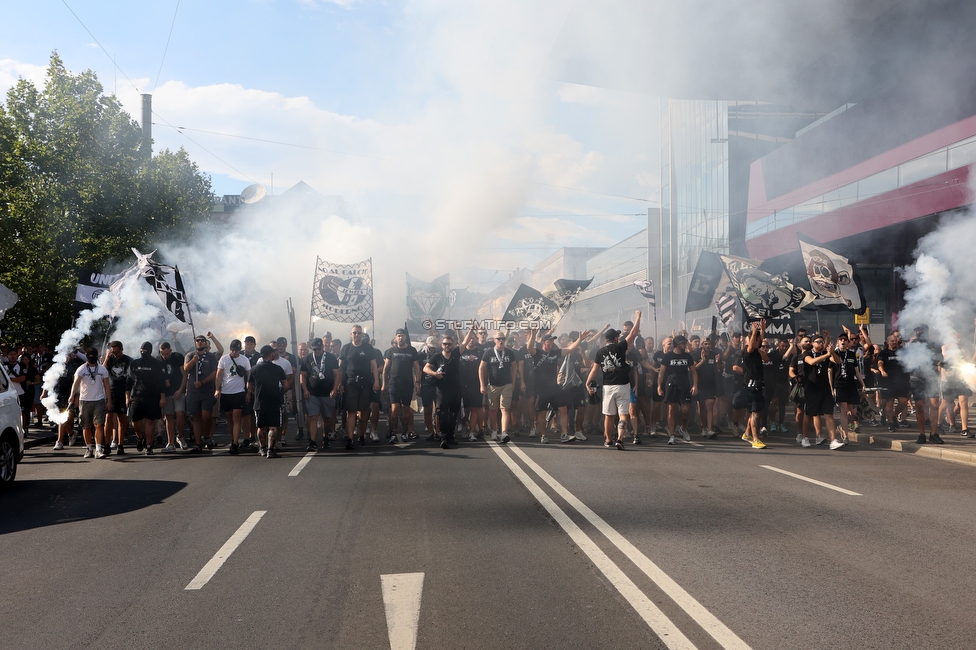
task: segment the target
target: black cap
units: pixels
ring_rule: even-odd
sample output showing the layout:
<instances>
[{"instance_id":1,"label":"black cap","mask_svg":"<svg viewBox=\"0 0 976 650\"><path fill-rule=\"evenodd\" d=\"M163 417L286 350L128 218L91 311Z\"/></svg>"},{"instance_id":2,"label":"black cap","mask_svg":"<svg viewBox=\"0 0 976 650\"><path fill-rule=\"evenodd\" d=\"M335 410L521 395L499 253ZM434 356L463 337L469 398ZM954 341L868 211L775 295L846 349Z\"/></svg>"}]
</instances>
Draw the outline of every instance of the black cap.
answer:
<instances>
[{"instance_id":1,"label":"black cap","mask_svg":"<svg viewBox=\"0 0 976 650\"><path fill-rule=\"evenodd\" d=\"M682 335L674 336L673 341L672 340L673 345L680 345L688 343L688 339Z\"/></svg>"},{"instance_id":2,"label":"black cap","mask_svg":"<svg viewBox=\"0 0 976 650\"><path fill-rule=\"evenodd\" d=\"M147 352L151 353L153 348L151 342L147 341L143 342L139 349L143 352Z\"/></svg>"},{"instance_id":3,"label":"black cap","mask_svg":"<svg viewBox=\"0 0 976 650\"><path fill-rule=\"evenodd\" d=\"M311 340L310 345L311 349L321 349L323 346L323 342L321 338L316 337Z\"/></svg>"},{"instance_id":4,"label":"black cap","mask_svg":"<svg viewBox=\"0 0 976 650\"><path fill-rule=\"evenodd\" d=\"M404 335L408 335L408 333L406 329L400 328L396 330L395 335L399 335L403 334Z\"/></svg>"},{"instance_id":5,"label":"black cap","mask_svg":"<svg viewBox=\"0 0 976 650\"><path fill-rule=\"evenodd\" d=\"M240 350L242 349L242 345L241 341L237 339L233 339L229 344L229 348L232 350Z\"/></svg>"},{"instance_id":6,"label":"black cap","mask_svg":"<svg viewBox=\"0 0 976 650\"><path fill-rule=\"evenodd\" d=\"M283 337L277 337L276 342L278 344L287 344L288 342L287 338Z\"/></svg>"},{"instance_id":7,"label":"black cap","mask_svg":"<svg viewBox=\"0 0 976 650\"><path fill-rule=\"evenodd\" d=\"M270 345L265 345L260 349L260 353L262 357L266 357L276 352L275 348Z\"/></svg>"},{"instance_id":8,"label":"black cap","mask_svg":"<svg viewBox=\"0 0 976 650\"><path fill-rule=\"evenodd\" d=\"M610 328L605 333L605 338L607 341L611 341L619 337L621 331Z\"/></svg>"},{"instance_id":9,"label":"black cap","mask_svg":"<svg viewBox=\"0 0 976 650\"><path fill-rule=\"evenodd\" d=\"M542 339L543 342L548 341L554 341L558 339L555 336L551 335L545 335Z\"/></svg>"}]
</instances>

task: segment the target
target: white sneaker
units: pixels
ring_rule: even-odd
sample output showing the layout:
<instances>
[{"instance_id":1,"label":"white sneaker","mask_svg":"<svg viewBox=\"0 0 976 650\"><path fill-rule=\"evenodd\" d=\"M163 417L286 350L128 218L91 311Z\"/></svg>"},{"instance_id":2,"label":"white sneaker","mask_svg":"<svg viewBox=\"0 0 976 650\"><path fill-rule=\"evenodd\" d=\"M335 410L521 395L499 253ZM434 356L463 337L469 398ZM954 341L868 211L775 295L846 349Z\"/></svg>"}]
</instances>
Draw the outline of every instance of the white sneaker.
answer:
<instances>
[{"instance_id":1,"label":"white sneaker","mask_svg":"<svg viewBox=\"0 0 976 650\"><path fill-rule=\"evenodd\" d=\"M537 436L537 429L534 427L532 427L529 432L528 437L532 438Z\"/></svg>"},{"instance_id":2,"label":"white sneaker","mask_svg":"<svg viewBox=\"0 0 976 650\"><path fill-rule=\"evenodd\" d=\"M845 442L838 438L836 438L830 442L829 449L832 450L836 450L841 448L845 446Z\"/></svg>"},{"instance_id":3,"label":"white sneaker","mask_svg":"<svg viewBox=\"0 0 976 650\"><path fill-rule=\"evenodd\" d=\"M467 440L470 442L476 442L477 440L477 436L473 433L469 433Z\"/></svg>"},{"instance_id":4,"label":"white sneaker","mask_svg":"<svg viewBox=\"0 0 976 650\"><path fill-rule=\"evenodd\" d=\"M813 447L812 446L808 437L801 437L801 443L802 447L807 448Z\"/></svg>"},{"instance_id":5,"label":"white sneaker","mask_svg":"<svg viewBox=\"0 0 976 650\"><path fill-rule=\"evenodd\" d=\"M102 459L106 458L106 454L105 453L101 447L96 447L96 449L94 453L94 458L97 459Z\"/></svg>"},{"instance_id":6,"label":"white sneaker","mask_svg":"<svg viewBox=\"0 0 976 650\"><path fill-rule=\"evenodd\" d=\"M59 440L54 444L53 450L57 451L65 449L63 443Z\"/></svg>"},{"instance_id":7,"label":"white sneaker","mask_svg":"<svg viewBox=\"0 0 976 650\"><path fill-rule=\"evenodd\" d=\"M162 449L162 453L174 453L176 450L175 446L172 444L168 444Z\"/></svg>"},{"instance_id":8,"label":"white sneaker","mask_svg":"<svg viewBox=\"0 0 976 650\"><path fill-rule=\"evenodd\" d=\"M682 437L686 442L690 442L691 438L689 433L685 428L681 427L679 427L678 431Z\"/></svg>"},{"instance_id":9,"label":"white sneaker","mask_svg":"<svg viewBox=\"0 0 976 650\"><path fill-rule=\"evenodd\" d=\"M560 438L560 442L563 443L567 443L571 442L575 440L575 437L571 435L565 434L561 434Z\"/></svg>"},{"instance_id":10,"label":"white sneaker","mask_svg":"<svg viewBox=\"0 0 976 650\"><path fill-rule=\"evenodd\" d=\"M176 438L176 444L181 450L185 450L189 449L189 445L184 441L182 437L178 436Z\"/></svg>"},{"instance_id":11,"label":"white sneaker","mask_svg":"<svg viewBox=\"0 0 976 650\"><path fill-rule=\"evenodd\" d=\"M492 431L490 437L491 440L493 441L497 441L498 436L496 431Z\"/></svg>"},{"instance_id":12,"label":"white sneaker","mask_svg":"<svg viewBox=\"0 0 976 650\"><path fill-rule=\"evenodd\" d=\"M802 444L803 437L801 433L798 433L796 437L796 442Z\"/></svg>"},{"instance_id":13,"label":"white sneaker","mask_svg":"<svg viewBox=\"0 0 976 650\"><path fill-rule=\"evenodd\" d=\"M549 441L546 435L544 434L543 434L540 439L540 442L543 444L548 444Z\"/></svg>"},{"instance_id":14,"label":"white sneaker","mask_svg":"<svg viewBox=\"0 0 976 650\"><path fill-rule=\"evenodd\" d=\"M821 434L816 436L816 445L820 445L824 443L827 439L827 435Z\"/></svg>"},{"instance_id":15,"label":"white sneaker","mask_svg":"<svg viewBox=\"0 0 976 650\"><path fill-rule=\"evenodd\" d=\"M380 439L377 433L374 431L375 432L371 432L371 437L372 441L377 442L380 440Z\"/></svg>"},{"instance_id":16,"label":"white sneaker","mask_svg":"<svg viewBox=\"0 0 976 650\"><path fill-rule=\"evenodd\" d=\"M676 436L671 435L667 443L669 445L674 445L676 444L675 437Z\"/></svg>"},{"instance_id":17,"label":"white sneaker","mask_svg":"<svg viewBox=\"0 0 976 650\"><path fill-rule=\"evenodd\" d=\"M587 439L585 435L584 435L582 431L577 431L574 435L575 439L581 441L586 441Z\"/></svg>"},{"instance_id":18,"label":"white sneaker","mask_svg":"<svg viewBox=\"0 0 976 650\"><path fill-rule=\"evenodd\" d=\"M766 427L762 427L760 430L759 435L762 436L766 436L769 431Z\"/></svg>"},{"instance_id":19,"label":"white sneaker","mask_svg":"<svg viewBox=\"0 0 976 650\"><path fill-rule=\"evenodd\" d=\"M110 449L113 450L113 451L118 449L118 444L116 441L112 441L111 446L110 444Z\"/></svg>"}]
</instances>

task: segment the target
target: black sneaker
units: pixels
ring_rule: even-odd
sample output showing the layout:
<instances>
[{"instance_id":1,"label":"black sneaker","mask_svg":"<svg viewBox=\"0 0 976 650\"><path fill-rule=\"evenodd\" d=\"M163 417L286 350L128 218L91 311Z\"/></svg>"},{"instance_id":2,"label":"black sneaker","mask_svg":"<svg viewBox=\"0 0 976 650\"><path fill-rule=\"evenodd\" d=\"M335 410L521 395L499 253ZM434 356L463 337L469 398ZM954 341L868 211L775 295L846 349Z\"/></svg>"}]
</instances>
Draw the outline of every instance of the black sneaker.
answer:
<instances>
[{"instance_id":1,"label":"black sneaker","mask_svg":"<svg viewBox=\"0 0 976 650\"><path fill-rule=\"evenodd\" d=\"M916 439L916 444L926 444L927 440L926 441L926 437L924 434L920 434L917 440Z\"/></svg>"},{"instance_id":2,"label":"black sneaker","mask_svg":"<svg viewBox=\"0 0 976 650\"><path fill-rule=\"evenodd\" d=\"M445 439L440 443L440 447L445 450L450 449L450 445L449 440Z\"/></svg>"},{"instance_id":3,"label":"black sneaker","mask_svg":"<svg viewBox=\"0 0 976 650\"><path fill-rule=\"evenodd\" d=\"M214 443L212 437L208 437L205 442L206 447L209 451L214 449Z\"/></svg>"},{"instance_id":4,"label":"black sneaker","mask_svg":"<svg viewBox=\"0 0 976 650\"><path fill-rule=\"evenodd\" d=\"M329 437L327 436L323 436L322 444L322 448L323 450L329 448Z\"/></svg>"},{"instance_id":5,"label":"black sneaker","mask_svg":"<svg viewBox=\"0 0 976 650\"><path fill-rule=\"evenodd\" d=\"M229 450L230 455L238 455L239 447L238 443L231 443Z\"/></svg>"},{"instance_id":6,"label":"black sneaker","mask_svg":"<svg viewBox=\"0 0 976 650\"><path fill-rule=\"evenodd\" d=\"M304 439L304 434L301 430L296 433L295 439L296 441L300 441Z\"/></svg>"},{"instance_id":7,"label":"black sneaker","mask_svg":"<svg viewBox=\"0 0 976 650\"><path fill-rule=\"evenodd\" d=\"M279 457L277 452L273 446L270 446L267 451L266 458L275 458Z\"/></svg>"},{"instance_id":8,"label":"black sneaker","mask_svg":"<svg viewBox=\"0 0 976 650\"><path fill-rule=\"evenodd\" d=\"M121 445L117 447L116 454L120 456L125 455L124 446Z\"/></svg>"},{"instance_id":9,"label":"black sneaker","mask_svg":"<svg viewBox=\"0 0 976 650\"><path fill-rule=\"evenodd\" d=\"M139 438L137 440L137 452L142 452L144 449L144 443L143 439ZM123 447L121 446L118 448L120 449Z\"/></svg>"},{"instance_id":10,"label":"black sneaker","mask_svg":"<svg viewBox=\"0 0 976 650\"><path fill-rule=\"evenodd\" d=\"M251 439L246 439L240 443L239 448L242 450L249 450L252 444L252 443Z\"/></svg>"},{"instance_id":11,"label":"black sneaker","mask_svg":"<svg viewBox=\"0 0 976 650\"><path fill-rule=\"evenodd\" d=\"M317 446L316 444L311 438L306 446L306 452L316 452L317 450Z\"/></svg>"},{"instance_id":12,"label":"black sneaker","mask_svg":"<svg viewBox=\"0 0 976 650\"><path fill-rule=\"evenodd\" d=\"M623 441L618 439L615 443L615 445L616 449L620 450L624 450L624 448Z\"/></svg>"},{"instance_id":13,"label":"black sneaker","mask_svg":"<svg viewBox=\"0 0 976 650\"><path fill-rule=\"evenodd\" d=\"M265 456L267 452L266 448L264 447L258 447L258 452L259 456Z\"/></svg>"},{"instance_id":14,"label":"black sneaker","mask_svg":"<svg viewBox=\"0 0 976 650\"><path fill-rule=\"evenodd\" d=\"M892 424L887 427L887 431L890 432L895 432L896 430L896 429L895 425Z\"/></svg>"},{"instance_id":15,"label":"black sneaker","mask_svg":"<svg viewBox=\"0 0 976 650\"><path fill-rule=\"evenodd\" d=\"M150 445L145 448L145 452L146 456L151 456L154 454L153 447ZM122 447L118 448L121 449L121 448Z\"/></svg>"},{"instance_id":16,"label":"black sneaker","mask_svg":"<svg viewBox=\"0 0 976 650\"><path fill-rule=\"evenodd\" d=\"M937 444L944 444L943 440L938 433L934 434L929 437L929 442Z\"/></svg>"},{"instance_id":17,"label":"black sneaker","mask_svg":"<svg viewBox=\"0 0 976 650\"><path fill-rule=\"evenodd\" d=\"M193 453L197 454L201 453L202 449L199 445L194 445L190 448L189 453Z\"/></svg>"},{"instance_id":18,"label":"black sneaker","mask_svg":"<svg viewBox=\"0 0 976 650\"><path fill-rule=\"evenodd\" d=\"M962 437L967 438L971 437L970 433L968 429L964 429L960 432Z\"/></svg>"},{"instance_id":19,"label":"black sneaker","mask_svg":"<svg viewBox=\"0 0 976 650\"><path fill-rule=\"evenodd\" d=\"M351 450L355 449L353 441L350 437L346 439L345 448L347 450Z\"/></svg>"}]
</instances>

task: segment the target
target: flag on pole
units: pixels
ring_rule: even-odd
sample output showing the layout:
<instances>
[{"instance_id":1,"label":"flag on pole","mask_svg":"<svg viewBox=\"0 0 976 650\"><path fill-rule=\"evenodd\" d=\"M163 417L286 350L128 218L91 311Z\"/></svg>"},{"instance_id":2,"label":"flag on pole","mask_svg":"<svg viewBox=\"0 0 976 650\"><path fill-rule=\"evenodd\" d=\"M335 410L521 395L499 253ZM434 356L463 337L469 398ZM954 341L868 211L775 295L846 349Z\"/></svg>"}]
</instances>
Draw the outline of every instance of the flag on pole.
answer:
<instances>
[{"instance_id":1,"label":"flag on pole","mask_svg":"<svg viewBox=\"0 0 976 650\"><path fill-rule=\"evenodd\" d=\"M634 284L638 289L641 294L648 302L650 307L656 307L656 299L654 291L653 282L649 279L645 280L638 280L634 281Z\"/></svg>"},{"instance_id":2,"label":"flag on pole","mask_svg":"<svg viewBox=\"0 0 976 650\"><path fill-rule=\"evenodd\" d=\"M354 323L374 319L371 268L371 258L359 263L347 265L330 263L317 257L312 293L311 312L312 316L340 323Z\"/></svg>"},{"instance_id":3,"label":"flag on pole","mask_svg":"<svg viewBox=\"0 0 976 650\"><path fill-rule=\"evenodd\" d=\"M166 308L170 312L179 320L184 323L191 323L190 308L181 276L177 267L160 264L151 260L147 260L147 266L143 271L142 276L153 289Z\"/></svg>"},{"instance_id":4,"label":"flag on pole","mask_svg":"<svg viewBox=\"0 0 976 650\"><path fill-rule=\"evenodd\" d=\"M723 267L722 260L718 254L708 251L701 251L690 284L686 304L685 313L710 308L723 276Z\"/></svg>"},{"instance_id":5,"label":"flag on pole","mask_svg":"<svg viewBox=\"0 0 976 650\"><path fill-rule=\"evenodd\" d=\"M543 327L552 327L560 313L558 305L537 290L524 284L520 284L508 307L502 320L507 321L527 321L543 323Z\"/></svg>"},{"instance_id":6,"label":"flag on pole","mask_svg":"<svg viewBox=\"0 0 976 650\"><path fill-rule=\"evenodd\" d=\"M803 234L797 233L799 244L811 290L816 297L813 304L828 309L849 309L863 314L864 304L864 296L854 265L845 257L829 249Z\"/></svg>"},{"instance_id":7,"label":"flag on pole","mask_svg":"<svg viewBox=\"0 0 976 650\"><path fill-rule=\"evenodd\" d=\"M724 294L714 301L720 318L724 326L728 327L735 317L736 305L736 300L735 296L728 294Z\"/></svg>"},{"instance_id":8,"label":"flag on pole","mask_svg":"<svg viewBox=\"0 0 976 650\"><path fill-rule=\"evenodd\" d=\"M774 276L759 268L759 261L731 256L723 255L720 257L731 283L735 289L748 321L753 321L765 318L774 318L786 312L795 311L812 302L815 296L810 292L800 287L796 287L780 276Z\"/></svg>"},{"instance_id":9,"label":"flag on pole","mask_svg":"<svg viewBox=\"0 0 976 650\"><path fill-rule=\"evenodd\" d=\"M592 281L592 279L585 280L558 279L554 281L545 289L541 292L543 296L547 298L557 305L560 313L566 313Z\"/></svg>"},{"instance_id":10,"label":"flag on pole","mask_svg":"<svg viewBox=\"0 0 976 650\"><path fill-rule=\"evenodd\" d=\"M80 269L78 272L78 282L74 302L75 311L79 313L84 310L92 308L95 299L110 287L118 278L120 274L109 274Z\"/></svg>"}]
</instances>

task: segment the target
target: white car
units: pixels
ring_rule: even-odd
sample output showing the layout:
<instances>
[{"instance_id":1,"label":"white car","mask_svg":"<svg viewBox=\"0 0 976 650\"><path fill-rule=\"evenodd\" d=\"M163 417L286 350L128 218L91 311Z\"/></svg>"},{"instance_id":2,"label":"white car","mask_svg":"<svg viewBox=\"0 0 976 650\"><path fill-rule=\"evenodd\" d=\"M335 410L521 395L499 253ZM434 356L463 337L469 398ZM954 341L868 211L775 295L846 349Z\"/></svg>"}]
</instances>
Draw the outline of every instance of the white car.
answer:
<instances>
[{"instance_id":1,"label":"white car","mask_svg":"<svg viewBox=\"0 0 976 650\"><path fill-rule=\"evenodd\" d=\"M0 364L0 490L7 488L11 485L15 477L18 463L22 460L24 453L24 431L22 427L22 416L17 392L4 367Z\"/></svg>"}]
</instances>

